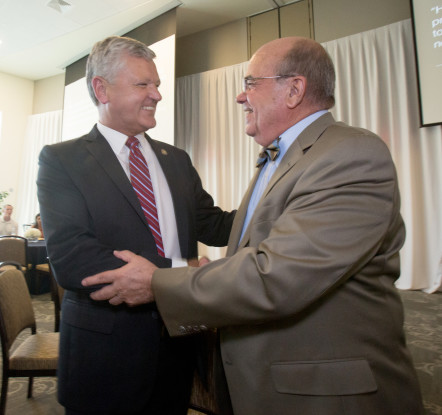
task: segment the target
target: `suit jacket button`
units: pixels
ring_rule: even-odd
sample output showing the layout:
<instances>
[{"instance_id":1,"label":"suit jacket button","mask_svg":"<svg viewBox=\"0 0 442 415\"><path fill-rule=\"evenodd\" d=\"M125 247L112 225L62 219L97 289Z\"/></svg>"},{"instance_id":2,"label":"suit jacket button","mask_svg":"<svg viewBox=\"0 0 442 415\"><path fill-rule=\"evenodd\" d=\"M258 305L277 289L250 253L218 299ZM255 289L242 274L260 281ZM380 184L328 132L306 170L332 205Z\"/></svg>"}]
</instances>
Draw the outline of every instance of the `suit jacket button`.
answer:
<instances>
[{"instance_id":1,"label":"suit jacket button","mask_svg":"<svg viewBox=\"0 0 442 415\"><path fill-rule=\"evenodd\" d=\"M179 326L178 330L182 333L186 333L187 331L186 327L182 326Z\"/></svg>"}]
</instances>

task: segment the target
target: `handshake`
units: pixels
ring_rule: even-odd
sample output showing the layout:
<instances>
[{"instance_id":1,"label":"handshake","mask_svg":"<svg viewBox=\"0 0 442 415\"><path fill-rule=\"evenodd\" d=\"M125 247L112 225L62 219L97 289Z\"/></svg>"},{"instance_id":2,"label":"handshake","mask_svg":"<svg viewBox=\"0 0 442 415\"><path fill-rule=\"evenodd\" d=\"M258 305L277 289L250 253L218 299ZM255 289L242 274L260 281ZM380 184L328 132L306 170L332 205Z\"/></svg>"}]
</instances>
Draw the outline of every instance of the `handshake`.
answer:
<instances>
[{"instance_id":1,"label":"handshake","mask_svg":"<svg viewBox=\"0 0 442 415\"><path fill-rule=\"evenodd\" d=\"M129 306L135 306L152 302L154 301L154 294L152 288L152 280L153 274L157 268L154 264L144 258L126 250L127 251L114 251L114 255L125 262L127 264L117 269L102 272L86 278L82 282L82 286L89 287L96 285L105 284L105 286L98 290L90 294L91 298L97 301L103 301L108 300L111 305L118 305L125 303ZM194 259L188 260L188 265L196 267L202 266L211 261L207 258L203 257L200 259Z\"/></svg>"}]
</instances>

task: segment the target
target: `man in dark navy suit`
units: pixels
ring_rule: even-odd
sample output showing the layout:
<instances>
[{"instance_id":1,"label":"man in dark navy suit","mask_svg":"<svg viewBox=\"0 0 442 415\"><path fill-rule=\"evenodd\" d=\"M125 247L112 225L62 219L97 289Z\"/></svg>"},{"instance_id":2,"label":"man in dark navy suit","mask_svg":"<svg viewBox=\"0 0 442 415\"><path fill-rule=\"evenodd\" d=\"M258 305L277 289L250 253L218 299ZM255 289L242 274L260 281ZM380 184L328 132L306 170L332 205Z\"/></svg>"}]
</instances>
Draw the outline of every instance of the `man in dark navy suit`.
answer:
<instances>
[{"instance_id":1,"label":"man in dark navy suit","mask_svg":"<svg viewBox=\"0 0 442 415\"><path fill-rule=\"evenodd\" d=\"M132 39L114 36L105 39L94 46L87 63L87 82L90 94L98 109L99 121L88 134L77 139L45 147L41 153L38 180L38 194L48 252L58 283L66 289L62 309L59 373L59 400L69 414L149 414L185 415L187 411L195 359L195 339L170 339L154 304L131 307L124 305L114 307L106 301L97 303L89 298L90 291L81 286L81 279L101 271L119 268L125 263L113 255L114 250L130 250L151 261L160 268L197 265L197 241L214 246L223 246L227 243L234 215L214 206L213 199L202 187L201 181L188 156L184 151L150 138L144 132L156 125L155 109L162 96L159 91L160 80L153 59L155 55L145 44ZM149 170L156 211L157 229L151 228L132 183L131 151L127 145L128 136L135 140ZM160 233L161 249L153 236L156 231Z\"/></svg>"}]
</instances>

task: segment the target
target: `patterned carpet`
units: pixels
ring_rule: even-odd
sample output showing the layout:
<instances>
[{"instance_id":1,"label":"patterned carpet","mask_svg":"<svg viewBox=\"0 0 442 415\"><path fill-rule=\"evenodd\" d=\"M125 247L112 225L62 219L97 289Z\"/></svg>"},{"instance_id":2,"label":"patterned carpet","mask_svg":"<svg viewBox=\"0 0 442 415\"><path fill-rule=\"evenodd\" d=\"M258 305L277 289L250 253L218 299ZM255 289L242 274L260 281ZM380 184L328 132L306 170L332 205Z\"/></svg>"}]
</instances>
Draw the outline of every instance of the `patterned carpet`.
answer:
<instances>
[{"instance_id":1,"label":"patterned carpet","mask_svg":"<svg viewBox=\"0 0 442 415\"><path fill-rule=\"evenodd\" d=\"M405 308L405 326L409 348L412 354L421 385L427 415L442 415L442 293L428 294L418 291L400 291L403 299ZM56 378L35 378L32 399L26 399L27 387L27 379L21 378L10 379L6 415L64 415L64 410L58 403L56 399ZM53 304L50 300L49 294L34 296L33 301L37 322L37 331L54 331L54 317ZM189 411L189 415L198 415L196 411Z\"/></svg>"},{"instance_id":2,"label":"patterned carpet","mask_svg":"<svg viewBox=\"0 0 442 415\"><path fill-rule=\"evenodd\" d=\"M420 291L401 291L401 295L404 303L405 313L405 327L408 345L411 352L418 375L424 400L424 404L427 415L442 415L442 292L431 294L426 294Z\"/></svg>"}]
</instances>

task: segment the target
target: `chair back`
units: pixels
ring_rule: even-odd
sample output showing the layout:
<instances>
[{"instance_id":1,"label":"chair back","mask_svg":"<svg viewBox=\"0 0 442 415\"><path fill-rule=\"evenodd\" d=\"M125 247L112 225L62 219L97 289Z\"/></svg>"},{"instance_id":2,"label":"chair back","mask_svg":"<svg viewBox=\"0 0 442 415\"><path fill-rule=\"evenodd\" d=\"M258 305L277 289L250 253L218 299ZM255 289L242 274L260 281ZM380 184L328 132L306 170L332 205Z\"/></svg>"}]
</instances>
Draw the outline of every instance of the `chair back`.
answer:
<instances>
[{"instance_id":1,"label":"chair back","mask_svg":"<svg viewBox=\"0 0 442 415\"><path fill-rule=\"evenodd\" d=\"M26 268L28 267L27 254L27 239L23 237L14 235L12 236L0 236L0 261L13 261L17 262Z\"/></svg>"},{"instance_id":2,"label":"chair back","mask_svg":"<svg viewBox=\"0 0 442 415\"><path fill-rule=\"evenodd\" d=\"M22 270L22 265L14 261L1 261L0 264L0 272L2 272L11 269L15 269Z\"/></svg>"},{"instance_id":3,"label":"chair back","mask_svg":"<svg viewBox=\"0 0 442 415\"><path fill-rule=\"evenodd\" d=\"M26 328L30 328L34 334L36 328L36 322L31 298L23 273L16 269L11 269L0 273L0 333L3 352L3 357L7 356L10 348L20 332Z\"/></svg>"}]
</instances>

